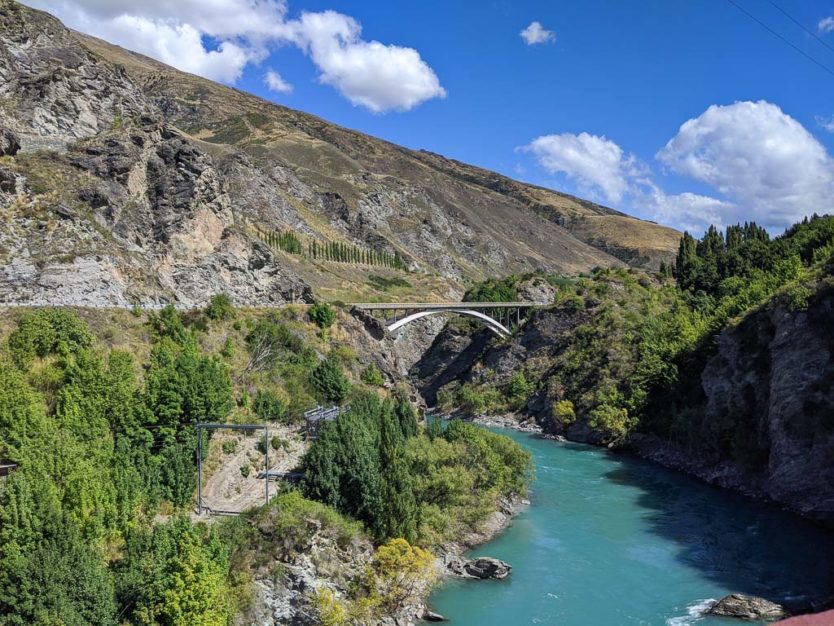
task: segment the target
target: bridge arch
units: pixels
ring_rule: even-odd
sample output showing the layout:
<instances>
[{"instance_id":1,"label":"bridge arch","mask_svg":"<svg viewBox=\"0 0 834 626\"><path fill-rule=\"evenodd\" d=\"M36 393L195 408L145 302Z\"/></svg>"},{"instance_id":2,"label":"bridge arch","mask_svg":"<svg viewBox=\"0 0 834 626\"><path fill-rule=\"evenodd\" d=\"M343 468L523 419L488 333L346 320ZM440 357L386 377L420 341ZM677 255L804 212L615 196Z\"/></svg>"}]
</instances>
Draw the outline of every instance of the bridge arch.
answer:
<instances>
[{"instance_id":1,"label":"bridge arch","mask_svg":"<svg viewBox=\"0 0 834 626\"><path fill-rule=\"evenodd\" d=\"M502 324L491 317L483 313L469 309L455 309L447 308L445 309L435 309L419 311L410 314L402 318L393 321L387 324L388 331L393 332L412 322L422 318L434 315L451 313L476 318L483 322L486 327L501 338L511 337L511 333L509 329Z\"/></svg>"}]
</instances>

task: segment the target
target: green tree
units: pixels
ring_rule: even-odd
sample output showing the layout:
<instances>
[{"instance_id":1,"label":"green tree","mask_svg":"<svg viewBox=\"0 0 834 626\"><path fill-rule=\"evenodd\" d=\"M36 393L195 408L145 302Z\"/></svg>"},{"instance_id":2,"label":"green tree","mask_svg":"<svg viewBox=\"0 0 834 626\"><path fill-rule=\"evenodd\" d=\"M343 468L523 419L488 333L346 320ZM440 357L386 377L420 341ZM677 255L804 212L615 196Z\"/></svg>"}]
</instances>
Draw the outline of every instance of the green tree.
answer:
<instances>
[{"instance_id":1,"label":"green tree","mask_svg":"<svg viewBox=\"0 0 834 626\"><path fill-rule=\"evenodd\" d=\"M311 373L311 382L317 393L323 401L328 402L341 403L347 396L350 389L350 385L343 372L341 367L336 359L328 357L320 362Z\"/></svg>"},{"instance_id":2,"label":"green tree","mask_svg":"<svg viewBox=\"0 0 834 626\"><path fill-rule=\"evenodd\" d=\"M417 527L417 506L413 490L413 485L403 450L404 437L399 419L390 403L386 402L382 407L380 419L380 465L381 493L379 501L380 506L374 520L375 535L381 540L392 538L403 538L410 542L414 541Z\"/></svg>"},{"instance_id":3,"label":"green tree","mask_svg":"<svg viewBox=\"0 0 834 626\"><path fill-rule=\"evenodd\" d=\"M116 625L116 607L112 580L105 567L103 555L94 547L85 542L80 530L72 517L64 513L46 476L34 477L30 471L21 470L9 477L0 494L0 610L4 624L19 626L34 624L63 624L67 626L85 626L89 624Z\"/></svg>"},{"instance_id":4,"label":"green tree","mask_svg":"<svg viewBox=\"0 0 834 626\"><path fill-rule=\"evenodd\" d=\"M253 406L256 415L262 421L280 421L286 419L286 408L282 400L275 392L268 390L258 390Z\"/></svg>"},{"instance_id":5,"label":"green tree","mask_svg":"<svg viewBox=\"0 0 834 626\"><path fill-rule=\"evenodd\" d=\"M394 412L398 422L403 437L407 438L417 435L418 431L418 427L417 416L405 390L399 388L395 393L395 397Z\"/></svg>"},{"instance_id":6,"label":"green tree","mask_svg":"<svg viewBox=\"0 0 834 626\"><path fill-rule=\"evenodd\" d=\"M226 584L228 569L228 558L225 550L212 532L195 527L184 517L179 517L150 531L142 529L133 532L128 538L124 557L117 567L117 594L128 610L127 614L134 623L151 625L186 626L193 624L204 626L225 626L230 615L231 607Z\"/></svg>"},{"instance_id":7,"label":"green tree","mask_svg":"<svg viewBox=\"0 0 834 626\"><path fill-rule=\"evenodd\" d=\"M83 348L88 348L92 345L93 337L86 324L73 312L61 309L47 308L23 315L18 322L17 327L10 335L8 340L9 350L14 361L20 368L26 368L35 357L44 357L50 354L56 354L61 346L70 353Z\"/></svg>"},{"instance_id":8,"label":"green tree","mask_svg":"<svg viewBox=\"0 0 834 626\"><path fill-rule=\"evenodd\" d=\"M375 363L371 363L362 371L361 379L365 384L376 387L383 387L385 383L382 373Z\"/></svg>"}]
</instances>

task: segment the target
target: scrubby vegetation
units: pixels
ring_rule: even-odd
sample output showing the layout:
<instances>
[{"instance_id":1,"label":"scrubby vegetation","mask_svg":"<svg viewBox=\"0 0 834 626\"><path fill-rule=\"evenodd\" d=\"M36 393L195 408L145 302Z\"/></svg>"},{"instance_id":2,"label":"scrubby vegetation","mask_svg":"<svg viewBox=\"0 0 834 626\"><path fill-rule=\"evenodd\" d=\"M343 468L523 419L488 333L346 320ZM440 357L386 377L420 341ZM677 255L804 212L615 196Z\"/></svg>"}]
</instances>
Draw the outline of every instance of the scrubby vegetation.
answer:
<instances>
[{"instance_id":1,"label":"scrubby vegetation","mask_svg":"<svg viewBox=\"0 0 834 626\"><path fill-rule=\"evenodd\" d=\"M308 316L319 328L324 329L329 328L334 322L336 318L336 313L334 309L325 303L317 303L308 308Z\"/></svg>"},{"instance_id":2,"label":"scrubby vegetation","mask_svg":"<svg viewBox=\"0 0 834 626\"><path fill-rule=\"evenodd\" d=\"M375 394L365 394L352 401L350 411L322 428L318 439L304 459L302 490L308 497L324 502L363 522L379 541L398 536L425 546L437 545L475 527L494 508L496 499L524 493L531 466L529 454L507 438L465 423L453 421L445 431L432 434L418 429L411 405L401 397L396 402L380 401Z\"/></svg>"},{"instance_id":3,"label":"scrubby vegetation","mask_svg":"<svg viewBox=\"0 0 834 626\"><path fill-rule=\"evenodd\" d=\"M652 276L633 270L597 269L591 276L548 281L559 288L554 306L538 314L564 320L566 331L555 336L551 355L525 363L521 371L502 376L487 368L476 369L463 383L454 382L437 393L440 407L472 414L525 409L526 402L535 395L542 398L555 428L565 429L582 419L602 442L619 442L634 429L654 432L688 445L700 437L699 407L703 400L699 377L708 358L714 353L716 334L743 315L774 298L794 309L804 309L818 282L830 279L834 257L834 217L814 217L787 230L782 236L772 239L756 223L730 227L723 233L711 227L700 241L684 233L674 267ZM723 455L745 462L757 454L750 444L753 425L737 416L729 416L717 441ZM499 299L512 296L515 279L488 282L467 294L470 298Z\"/></svg>"},{"instance_id":4,"label":"scrubby vegetation","mask_svg":"<svg viewBox=\"0 0 834 626\"><path fill-rule=\"evenodd\" d=\"M179 520L150 531L145 523L165 500L177 508L187 504L195 487L195 434L191 424L198 419L224 420L232 408L232 385L225 364L201 352L195 338L172 309L151 317L152 352L141 384L132 355L115 350L105 355L93 348L93 334L73 313L44 309L23 316L7 343L12 359L0 358L0 455L20 464L0 488L0 612L8 624L116 624L118 615L134 623L192 624L198 613L205 624L224 624L228 613L225 583L226 568L222 551L216 550L210 536Z\"/></svg>"},{"instance_id":5,"label":"scrubby vegetation","mask_svg":"<svg viewBox=\"0 0 834 626\"><path fill-rule=\"evenodd\" d=\"M247 605L250 581L265 554L304 548L302 533L311 531L307 519L317 518L338 541L377 541L378 548L345 597L316 598L322 619L330 612L332 623L362 623L396 609L404 596L432 579L431 555L416 545L428 546L478 521L500 496L523 490L529 460L488 433L475 432L453 444L452 434L435 436L455 451L449 458L430 459L424 447L428 445L406 393L380 390L382 376L378 368L360 371L356 353L341 339L334 309L288 309L265 314L235 310L224 296L217 296L205 310L181 315L172 306L148 315L112 314L122 332L105 325L94 333L86 321L96 316L55 309L21 311L0 348L0 457L19 464L0 484L0 621L5 624L103 624L225 625ZM209 528L188 519L196 487L196 422L295 422L318 400L352 403L352 410L327 427L304 463L310 469L303 491L322 502L309 501L297 493L283 493L264 509ZM289 443L277 436L257 443L258 450L284 451ZM216 448L219 459L238 453L237 442L228 439ZM243 477L259 469L246 461L239 469ZM432 465L432 471L416 476L418 462ZM277 534L261 534L259 524L269 523ZM321 320L332 332L321 337Z\"/></svg>"}]
</instances>

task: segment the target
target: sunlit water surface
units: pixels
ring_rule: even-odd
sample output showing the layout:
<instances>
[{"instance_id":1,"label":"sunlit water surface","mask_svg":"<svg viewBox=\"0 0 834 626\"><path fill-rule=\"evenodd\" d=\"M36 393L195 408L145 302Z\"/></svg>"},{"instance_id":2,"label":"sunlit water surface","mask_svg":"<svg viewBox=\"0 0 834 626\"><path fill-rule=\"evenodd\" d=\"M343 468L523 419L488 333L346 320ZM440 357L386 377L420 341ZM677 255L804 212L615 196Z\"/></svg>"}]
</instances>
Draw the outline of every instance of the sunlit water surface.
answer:
<instances>
[{"instance_id":1,"label":"sunlit water surface","mask_svg":"<svg viewBox=\"0 0 834 626\"><path fill-rule=\"evenodd\" d=\"M501 431L524 445L533 454L536 476L531 495L532 505L519 514L505 533L471 553L501 558L514 566L510 577L502 581L451 581L443 584L430 598L430 605L457 626L508 626L532 624L557 624L563 626L613 626L626 625L667 626L730 626L737 621L705 617L702 612L708 601L735 592L757 595L792 606L825 596L834 589L834 536L792 515L641 460L610 454L603 450L575 444L555 442L512 431Z\"/></svg>"}]
</instances>

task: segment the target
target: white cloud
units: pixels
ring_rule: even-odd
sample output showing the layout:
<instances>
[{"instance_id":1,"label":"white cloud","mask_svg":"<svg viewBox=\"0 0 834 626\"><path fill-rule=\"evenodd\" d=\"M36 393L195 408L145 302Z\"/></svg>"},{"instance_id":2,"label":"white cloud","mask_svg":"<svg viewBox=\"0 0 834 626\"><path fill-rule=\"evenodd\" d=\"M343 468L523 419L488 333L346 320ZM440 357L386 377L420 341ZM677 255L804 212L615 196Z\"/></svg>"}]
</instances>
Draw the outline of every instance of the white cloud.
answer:
<instances>
[{"instance_id":1,"label":"white cloud","mask_svg":"<svg viewBox=\"0 0 834 626\"><path fill-rule=\"evenodd\" d=\"M830 133L834 133L834 115L828 117L820 116L816 116L815 120L819 126L820 126L825 130Z\"/></svg>"},{"instance_id":2,"label":"white cloud","mask_svg":"<svg viewBox=\"0 0 834 626\"><path fill-rule=\"evenodd\" d=\"M361 39L361 26L351 17L332 11L302 14L298 19L287 20L287 4L282 0L136 0L130 4L109 0L28 0L32 5L53 12L69 26L150 56L179 69L234 84L247 65L261 63L271 48L292 42L308 54L320 72L320 82L334 87L351 102L377 113L392 110L408 110L432 98L445 97L446 93L433 70L415 49ZM289 85L266 78L268 86L281 85L280 91L285 91ZM217 45L206 46L209 39Z\"/></svg>"},{"instance_id":3,"label":"white cloud","mask_svg":"<svg viewBox=\"0 0 834 626\"><path fill-rule=\"evenodd\" d=\"M228 83L234 83L240 76L245 65L257 57L256 52L231 41L221 42L215 50L207 50L203 45L201 33L189 24L174 25L161 22L155 22L142 17L123 15L109 21L90 32L111 41L116 41L128 48L155 58L178 69Z\"/></svg>"},{"instance_id":4,"label":"white cloud","mask_svg":"<svg viewBox=\"0 0 834 626\"><path fill-rule=\"evenodd\" d=\"M291 93L293 90L293 86L284 80L278 72L270 69L264 74L264 81L270 90L282 93Z\"/></svg>"},{"instance_id":5,"label":"white cloud","mask_svg":"<svg viewBox=\"0 0 834 626\"><path fill-rule=\"evenodd\" d=\"M818 26L818 31L822 33L826 33L834 31L834 17L828 16L819 21Z\"/></svg>"},{"instance_id":6,"label":"white cloud","mask_svg":"<svg viewBox=\"0 0 834 626\"><path fill-rule=\"evenodd\" d=\"M361 26L351 17L331 11L318 13L303 13L299 19L289 23L294 41L307 52L320 71L320 82L336 87L351 103L365 107L376 113L392 110L408 110L432 98L443 98L446 94L435 73L422 59L417 51L411 48L383 44L376 41L367 42L360 38Z\"/></svg>"},{"instance_id":7,"label":"white cloud","mask_svg":"<svg viewBox=\"0 0 834 626\"><path fill-rule=\"evenodd\" d=\"M729 224L726 216L735 210L734 204L708 196L687 192L672 195L668 195L656 186L651 185L649 195L639 198L639 202L655 221L666 224L671 224L680 229L695 234L700 234L711 225L722 228Z\"/></svg>"},{"instance_id":8,"label":"white cloud","mask_svg":"<svg viewBox=\"0 0 834 626\"><path fill-rule=\"evenodd\" d=\"M568 133L540 136L521 149L534 154L540 166L551 174L562 173L575 180L582 191L590 195L602 194L608 202L619 202L628 190L632 179L639 176L640 170L634 155L625 155L619 145L603 136L592 135L582 131L579 135Z\"/></svg>"},{"instance_id":9,"label":"white cloud","mask_svg":"<svg viewBox=\"0 0 834 626\"><path fill-rule=\"evenodd\" d=\"M783 228L814 212L826 213L834 209L834 162L820 143L798 122L769 102L740 102L726 106L711 106L701 115L684 123L678 132L657 155L658 159L674 171L707 184L718 191L732 203L733 210L725 212L730 221L753 219L771 229Z\"/></svg>"},{"instance_id":10,"label":"white cloud","mask_svg":"<svg viewBox=\"0 0 834 626\"><path fill-rule=\"evenodd\" d=\"M524 29L520 33L520 35L527 45L543 44L556 41L556 34L552 31L544 29L541 23L537 21L533 21Z\"/></svg>"}]
</instances>

